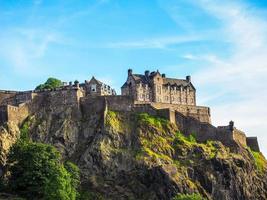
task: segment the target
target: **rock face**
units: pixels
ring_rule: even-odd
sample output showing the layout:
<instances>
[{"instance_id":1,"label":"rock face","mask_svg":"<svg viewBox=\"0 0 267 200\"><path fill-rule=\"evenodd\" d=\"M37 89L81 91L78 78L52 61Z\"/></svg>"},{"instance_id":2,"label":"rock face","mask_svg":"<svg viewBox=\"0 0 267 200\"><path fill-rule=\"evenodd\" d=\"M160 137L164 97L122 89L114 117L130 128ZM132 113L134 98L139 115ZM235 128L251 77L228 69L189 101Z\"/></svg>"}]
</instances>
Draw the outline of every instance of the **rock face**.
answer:
<instances>
[{"instance_id":1,"label":"rock face","mask_svg":"<svg viewBox=\"0 0 267 200\"><path fill-rule=\"evenodd\" d=\"M33 111L31 116L26 121L32 140L52 144L58 148L65 160L70 160L77 164L81 170L82 186L85 190L101 194L106 199L156 199L170 199L178 193L200 193L208 199L224 200L241 199L267 199L267 181L265 160L261 154L256 154L263 165L259 165L252 152L247 147L237 146L230 149L215 141L211 141L204 143L197 143L193 137L184 138L175 125L165 120L146 115L127 112L114 112L105 107L103 101L88 105L61 106L49 104ZM20 130L16 125L8 124L1 128L0 138L1 164L5 165L5 157L10 147L19 136Z\"/></svg>"}]
</instances>

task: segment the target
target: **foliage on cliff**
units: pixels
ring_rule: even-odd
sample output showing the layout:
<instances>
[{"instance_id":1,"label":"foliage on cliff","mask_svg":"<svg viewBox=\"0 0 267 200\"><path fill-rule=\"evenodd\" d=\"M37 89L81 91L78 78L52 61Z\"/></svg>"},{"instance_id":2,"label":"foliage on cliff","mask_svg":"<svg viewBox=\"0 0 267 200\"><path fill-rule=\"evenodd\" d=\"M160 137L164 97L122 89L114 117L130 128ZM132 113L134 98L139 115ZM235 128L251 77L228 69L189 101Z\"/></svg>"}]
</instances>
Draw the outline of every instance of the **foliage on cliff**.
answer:
<instances>
[{"instance_id":1,"label":"foliage on cliff","mask_svg":"<svg viewBox=\"0 0 267 200\"><path fill-rule=\"evenodd\" d=\"M77 166L70 162L66 162L64 166L62 163L62 159L61 155L56 148L51 145L35 142L31 142L28 133L31 120L28 119L23 125L20 131L21 135L20 139L13 145L8 155L7 165L10 174L8 178L6 190L19 195L28 199L43 199L52 200L56 199L63 200L75 200L78 194L77 190L80 184L79 169Z\"/></svg>"},{"instance_id":2,"label":"foliage on cliff","mask_svg":"<svg viewBox=\"0 0 267 200\"><path fill-rule=\"evenodd\" d=\"M59 87L63 85L62 81L58 79L50 77L51 78L48 78L46 82L43 84L38 85L35 89L37 90L46 89L53 89Z\"/></svg>"}]
</instances>

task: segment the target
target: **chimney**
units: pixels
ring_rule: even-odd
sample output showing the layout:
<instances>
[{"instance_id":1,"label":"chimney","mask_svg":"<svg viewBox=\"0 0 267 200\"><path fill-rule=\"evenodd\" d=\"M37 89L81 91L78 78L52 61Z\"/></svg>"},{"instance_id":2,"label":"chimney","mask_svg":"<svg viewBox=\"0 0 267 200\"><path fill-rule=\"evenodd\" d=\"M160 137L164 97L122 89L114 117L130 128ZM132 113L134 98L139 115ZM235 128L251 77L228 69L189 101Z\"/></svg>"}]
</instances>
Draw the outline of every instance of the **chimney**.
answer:
<instances>
[{"instance_id":1,"label":"chimney","mask_svg":"<svg viewBox=\"0 0 267 200\"><path fill-rule=\"evenodd\" d=\"M186 76L186 81L190 83L191 81L191 76Z\"/></svg>"},{"instance_id":2,"label":"chimney","mask_svg":"<svg viewBox=\"0 0 267 200\"><path fill-rule=\"evenodd\" d=\"M149 77L149 75L150 71L148 70L145 71L145 76L148 77Z\"/></svg>"},{"instance_id":3,"label":"chimney","mask_svg":"<svg viewBox=\"0 0 267 200\"><path fill-rule=\"evenodd\" d=\"M132 75L132 69L128 69L128 76Z\"/></svg>"},{"instance_id":4,"label":"chimney","mask_svg":"<svg viewBox=\"0 0 267 200\"><path fill-rule=\"evenodd\" d=\"M164 74L166 73L162 74L162 78L166 78L166 74Z\"/></svg>"}]
</instances>

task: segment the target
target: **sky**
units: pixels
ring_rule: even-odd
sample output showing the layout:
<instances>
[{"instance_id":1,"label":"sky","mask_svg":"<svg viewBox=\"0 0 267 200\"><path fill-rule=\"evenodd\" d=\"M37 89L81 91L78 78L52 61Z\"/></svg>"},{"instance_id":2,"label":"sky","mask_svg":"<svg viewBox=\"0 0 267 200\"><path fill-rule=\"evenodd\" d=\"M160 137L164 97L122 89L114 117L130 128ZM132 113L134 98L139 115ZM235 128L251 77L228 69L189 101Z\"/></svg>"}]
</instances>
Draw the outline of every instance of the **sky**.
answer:
<instances>
[{"instance_id":1,"label":"sky","mask_svg":"<svg viewBox=\"0 0 267 200\"><path fill-rule=\"evenodd\" d=\"M0 88L11 90L29 90L42 83L49 77L55 77L64 81L87 80L93 76L111 85L120 93L120 88L126 79L128 68L132 68L134 73L142 73L146 70L158 70L170 77L177 78L183 78L187 75L191 75L192 81L197 89L197 104L211 107L212 122L215 126L228 124L230 120L234 121L236 127L246 132L247 136L257 136L263 153L267 156L267 90L266 86L267 78L267 1L263 0L136 0L6 0L0 0Z\"/></svg>"}]
</instances>

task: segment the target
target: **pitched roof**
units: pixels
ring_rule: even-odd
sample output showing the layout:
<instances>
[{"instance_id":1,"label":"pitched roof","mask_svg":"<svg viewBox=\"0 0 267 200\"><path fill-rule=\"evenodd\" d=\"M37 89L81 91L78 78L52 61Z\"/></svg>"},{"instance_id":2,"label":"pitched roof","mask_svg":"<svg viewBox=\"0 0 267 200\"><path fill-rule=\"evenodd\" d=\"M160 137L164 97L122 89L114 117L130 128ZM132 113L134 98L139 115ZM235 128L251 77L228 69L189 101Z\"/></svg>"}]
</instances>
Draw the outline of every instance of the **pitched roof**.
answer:
<instances>
[{"instance_id":1,"label":"pitched roof","mask_svg":"<svg viewBox=\"0 0 267 200\"><path fill-rule=\"evenodd\" d=\"M149 81L145 75L137 74L133 74L133 77L136 82L140 82L148 84L149 82Z\"/></svg>"},{"instance_id":2,"label":"pitched roof","mask_svg":"<svg viewBox=\"0 0 267 200\"><path fill-rule=\"evenodd\" d=\"M181 85L184 86L188 86L190 83L183 79L179 79L169 78L163 78L163 84L166 84L175 85L175 84L179 86Z\"/></svg>"}]
</instances>

